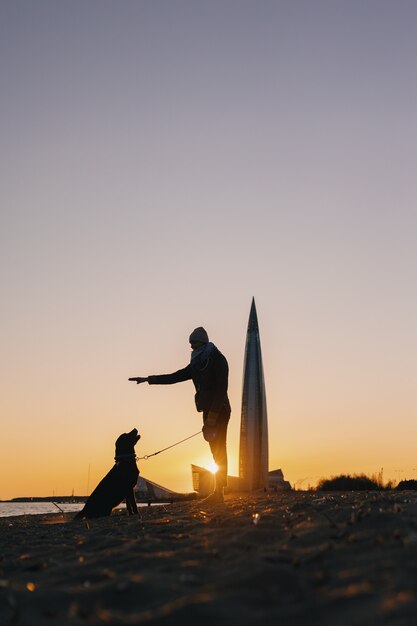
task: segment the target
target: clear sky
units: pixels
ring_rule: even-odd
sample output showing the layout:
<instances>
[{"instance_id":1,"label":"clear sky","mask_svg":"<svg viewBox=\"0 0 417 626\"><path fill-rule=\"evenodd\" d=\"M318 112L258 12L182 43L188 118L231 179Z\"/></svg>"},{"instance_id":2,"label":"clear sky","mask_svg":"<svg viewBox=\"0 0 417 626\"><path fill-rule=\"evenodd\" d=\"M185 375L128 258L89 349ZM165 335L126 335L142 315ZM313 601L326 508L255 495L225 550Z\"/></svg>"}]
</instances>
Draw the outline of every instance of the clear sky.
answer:
<instances>
[{"instance_id":1,"label":"clear sky","mask_svg":"<svg viewBox=\"0 0 417 626\"><path fill-rule=\"evenodd\" d=\"M384 478L417 478L417 305L416 282L417 252L417 3L412 0L71 0L3 0L0 4L0 228L1 316L0 339L0 499L22 495L85 494L90 466L90 490L112 465L115 437L136 426L142 435L137 454L148 454L199 430L201 418L194 410L192 382L164 387L128 384L127 377L175 371L189 362L188 335L201 324L229 360L232 416L229 432L230 471L237 474L244 343L251 299L255 296L261 333L269 415L270 470L281 466L287 479L301 486L339 472L384 472ZM203 438L197 438L139 465L143 475L176 490L191 491L190 463L207 464L211 456Z\"/></svg>"}]
</instances>

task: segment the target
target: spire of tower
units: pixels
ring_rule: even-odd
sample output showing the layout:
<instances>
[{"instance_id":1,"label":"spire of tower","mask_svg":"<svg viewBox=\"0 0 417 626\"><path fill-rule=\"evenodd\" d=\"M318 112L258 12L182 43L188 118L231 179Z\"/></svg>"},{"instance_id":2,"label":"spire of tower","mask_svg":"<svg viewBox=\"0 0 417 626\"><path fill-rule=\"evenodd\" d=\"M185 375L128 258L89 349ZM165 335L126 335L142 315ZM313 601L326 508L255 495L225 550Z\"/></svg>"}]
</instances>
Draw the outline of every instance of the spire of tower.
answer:
<instances>
[{"instance_id":1,"label":"spire of tower","mask_svg":"<svg viewBox=\"0 0 417 626\"><path fill-rule=\"evenodd\" d=\"M259 332L259 329L257 315L255 301L254 297L253 296L251 306L248 323L248 332L250 331L254 331Z\"/></svg>"},{"instance_id":2,"label":"spire of tower","mask_svg":"<svg viewBox=\"0 0 417 626\"><path fill-rule=\"evenodd\" d=\"M252 490L266 487L268 483L268 430L265 387L259 331L255 302L253 297L250 311L247 331L244 366L241 423L239 462L239 474L245 489Z\"/></svg>"}]
</instances>

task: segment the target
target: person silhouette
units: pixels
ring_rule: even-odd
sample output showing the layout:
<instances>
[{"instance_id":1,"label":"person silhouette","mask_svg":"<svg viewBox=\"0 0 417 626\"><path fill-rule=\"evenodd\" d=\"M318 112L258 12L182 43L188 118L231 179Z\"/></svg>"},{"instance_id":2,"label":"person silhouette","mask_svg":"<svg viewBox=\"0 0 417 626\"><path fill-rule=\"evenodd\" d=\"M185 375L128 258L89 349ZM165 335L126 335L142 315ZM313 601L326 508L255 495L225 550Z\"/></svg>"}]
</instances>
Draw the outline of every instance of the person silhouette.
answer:
<instances>
[{"instance_id":1,"label":"person silhouette","mask_svg":"<svg viewBox=\"0 0 417 626\"><path fill-rule=\"evenodd\" d=\"M161 385L173 384L189 380L193 381L195 388L195 402L197 411L203 413L203 436L209 444L214 461L218 467L215 477L215 489L204 501L209 502L224 502L224 489L227 485L227 473L228 467L226 438L228 425L231 413L231 408L228 396L228 374L229 370L226 358L210 340L204 327L196 327L190 335L189 340L192 349L190 363L185 367L171 374L153 375L145 377L137 377L129 378L129 381L134 381L138 384L146 382L151 385Z\"/></svg>"}]
</instances>

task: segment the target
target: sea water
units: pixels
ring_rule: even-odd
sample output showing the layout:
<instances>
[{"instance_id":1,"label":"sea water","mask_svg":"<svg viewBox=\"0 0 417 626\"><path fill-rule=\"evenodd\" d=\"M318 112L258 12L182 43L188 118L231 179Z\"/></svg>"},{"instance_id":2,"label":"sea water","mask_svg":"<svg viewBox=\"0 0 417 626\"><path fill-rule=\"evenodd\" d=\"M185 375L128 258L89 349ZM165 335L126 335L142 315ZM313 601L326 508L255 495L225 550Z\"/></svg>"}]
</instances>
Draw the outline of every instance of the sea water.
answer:
<instances>
[{"instance_id":1,"label":"sea water","mask_svg":"<svg viewBox=\"0 0 417 626\"><path fill-rule=\"evenodd\" d=\"M70 512L70 513L80 511L83 507L85 503L59 503L55 504L52 502L44 501L42 502L0 502L0 517L5 517L26 515L49 514L51 513ZM148 506L148 503L137 503L139 507L142 506ZM123 510L126 508L123 503L119 508Z\"/></svg>"},{"instance_id":2,"label":"sea water","mask_svg":"<svg viewBox=\"0 0 417 626\"><path fill-rule=\"evenodd\" d=\"M44 501L42 502L0 502L0 517L43 514L66 512L77 512L83 508L83 503L59 503L56 505L52 502Z\"/></svg>"}]
</instances>

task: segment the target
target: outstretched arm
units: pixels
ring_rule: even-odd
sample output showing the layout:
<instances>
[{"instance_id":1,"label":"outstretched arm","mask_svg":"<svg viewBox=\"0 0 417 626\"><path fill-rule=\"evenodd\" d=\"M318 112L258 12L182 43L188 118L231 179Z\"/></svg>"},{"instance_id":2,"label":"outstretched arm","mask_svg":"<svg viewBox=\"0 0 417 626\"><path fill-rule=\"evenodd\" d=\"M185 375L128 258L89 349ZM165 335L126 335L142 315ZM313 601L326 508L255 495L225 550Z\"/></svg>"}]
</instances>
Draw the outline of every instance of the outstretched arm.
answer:
<instances>
[{"instance_id":1,"label":"outstretched arm","mask_svg":"<svg viewBox=\"0 0 417 626\"><path fill-rule=\"evenodd\" d=\"M162 385L173 384L184 381L192 379L192 373L190 365L187 365L186 367L175 372L170 374L157 375L153 376L149 376L147 380L150 385L157 384Z\"/></svg>"},{"instance_id":2,"label":"outstretched arm","mask_svg":"<svg viewBox=\"0 0 417 626\"><path fill-rule=\"evenodd\" d=\"M190 365L187 365L186 367L171 374L158 375L145 377L137 377L129 378L129 381L133 381L139 384L147 381L150 385L157 384L164 385L169 384L173 384L184 381L192 379L192 373Z\"/></svg>"}]
</instances>

